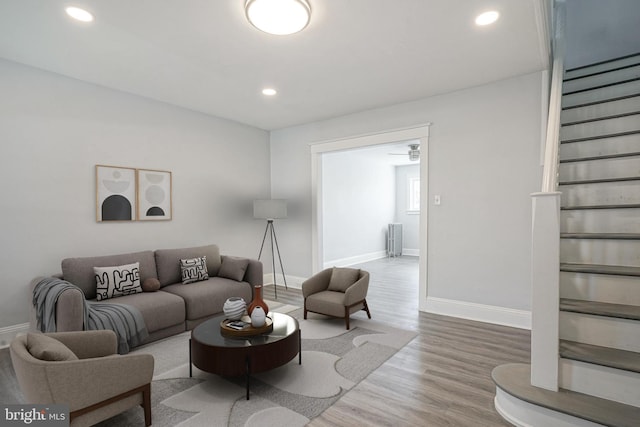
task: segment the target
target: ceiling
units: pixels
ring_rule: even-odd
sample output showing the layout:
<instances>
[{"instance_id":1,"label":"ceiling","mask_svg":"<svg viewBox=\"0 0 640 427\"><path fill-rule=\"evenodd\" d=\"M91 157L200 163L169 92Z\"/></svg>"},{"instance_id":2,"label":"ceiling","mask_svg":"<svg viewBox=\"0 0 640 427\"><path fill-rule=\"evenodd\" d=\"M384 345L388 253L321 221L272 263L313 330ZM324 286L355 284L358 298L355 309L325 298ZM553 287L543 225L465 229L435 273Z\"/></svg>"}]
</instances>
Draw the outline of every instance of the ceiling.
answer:
<instances>
[{"instance_id":1,"label":"ceiling","mask_svg":"<svg viewBox=\"0 0 640 427\"><path fill-rule=\"evenodd\" d=\"M256 30L244 19L244 0L1 0L0 5L0 57L81 80L269 130L292 126L453 91L545 69L547 53L537 23L544 0L311 0L312 18L308 27L300 33L288 36L272 36ZM84 7L95 15L94 23L84 24L70 20L62 10L69 5ZM473 22L476 14L491 9L500 10L501 18L492 27L476 27ZM277 88L279 94L269 99L260 90L266 86Z\"/></svg>"},{"instance_id":2,"label":"ceiling","mask_svg":"<svg viewBox=\"0 0 640 427\"><path fill-rule=\"evenodd\" d=\"M543 14L552 0L311 0L312 20L303 32L289 36L272 36L256 30L245 19L242 0L1 0L0 5L0 57L92 83L269 130L306 123L445 93L547 68ZM640 0L567 0L567 68L640 51ZM84 7L95 15L96 21L87 25L70 20L62 10L69 5ZM472 23L476 14L493 8L502 16L494 26L479 28ZM266 85L278 89L278 96L267 98L260 93Z\"/></svg>"},{"instance_id":3,"label":"ceiling","mask_svg":"<svg viewBox=\"0 0 640 427\"><path fill-rule=\"evenodd\" d=\"M419 165L421 160L413 161L409 159L409 144L420 144L420 140L409 140L403 141L357 148L348 150L347 151L358 154L359 158L365 160L367 159L378 164L385 163L391 166L396 166ZM333 152L334 155L341 155L345 151Z\"/></svg>"}]
</instances>

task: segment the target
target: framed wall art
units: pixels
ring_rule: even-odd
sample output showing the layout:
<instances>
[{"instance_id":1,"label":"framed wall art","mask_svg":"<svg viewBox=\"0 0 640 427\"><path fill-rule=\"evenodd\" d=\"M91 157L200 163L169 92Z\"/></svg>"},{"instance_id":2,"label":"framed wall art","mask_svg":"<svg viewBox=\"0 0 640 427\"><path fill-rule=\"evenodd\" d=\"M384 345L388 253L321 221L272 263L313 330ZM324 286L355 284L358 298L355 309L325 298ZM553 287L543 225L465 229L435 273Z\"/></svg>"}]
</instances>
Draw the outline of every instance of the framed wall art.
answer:
<instances>
[{"instance_id":1,"label":"framed wall art","mask_svg":"<svg viewBox=\"0 0 640 427\"><path fill-rule=\"evenodd\" d=\"M172 220L172 177L171 172L165 171L141 169L137 169L137 190L138 212L138 220L145 221Z\"/></svg>"},{"instance_id":2,"label":"framed wall art","mask_svg":"<svg viewBox=\"0 0 640 427\"><path fill-rule=\"evenodd\" d=\"M96 177L96 219L98 222L115 221L135 221L137 209L136 202L136 170L132 168L100 165L96 165L95 169Z\"/></svg>"}]
</instances>

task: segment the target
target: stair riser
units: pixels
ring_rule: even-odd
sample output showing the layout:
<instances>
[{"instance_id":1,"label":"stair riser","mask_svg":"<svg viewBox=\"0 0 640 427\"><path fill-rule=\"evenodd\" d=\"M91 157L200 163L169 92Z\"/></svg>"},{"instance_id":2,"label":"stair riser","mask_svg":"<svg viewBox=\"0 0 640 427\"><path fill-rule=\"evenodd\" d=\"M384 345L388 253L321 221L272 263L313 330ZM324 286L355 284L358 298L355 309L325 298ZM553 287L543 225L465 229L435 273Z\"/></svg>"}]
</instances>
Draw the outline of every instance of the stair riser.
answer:
<instances>
[{"instance_id":1,"label":"stair riser","mask_svg":"<svg viewBox=\"0 0 640 427\"><path fill-rule=\"evenodd\" d=\"M561 199L562 206L591 205L640 204L640 181L623 181L621 182L610 182L589 184L571 185L561 186L560 191L562 192Z\"/></svg>"},{"instance_id":2,"label":"stair riser","mask_svg":"<svg viewBox=\"0 0 640 427\"><path fill-rule=\"evenodd\" d=\"M640 209L612 209L610 210L585 210L561 211L561 232L566 233L640 233Z\"/></svg>"},{"instance_id":3,"label":"stair riser","mask_svg":"<svg viewBox=\"0 0 640 427\"><path fill-rule=\"evenodd\" d=\"M640 94L640 80L636 81L623 83L613 86L605 87L563 96L562 99L562 108L566 108L586 104L607 101L617 98Z\"/></svg>"},{"instance_id":4,"label":"stair riser","mask_svg":"<svg viewBox=\"0 0 640 427\"><path fill-rule=\"evenodd\" d=\"M640 55L624 58L613 61L573 70L566 71L564 77L565 80L597 73L603 72L633 65L640 63Z\"/></svg>"},{"instance_id":5,"label":"stair riser","mask_svg":"<svg viewBox=\"0 0 640 427\"><path fill-rule=\"evenodd\" d=\"M599 265L618 265L640 267L640 241L632 240L611 240L589 239L561 239L560 244L560 258L562 263L594 264Z\"/></svg>"},{"instance_id":6,"label":"stair riser","mask_svg":"<svg viewBox=\"0 0 640 427\"><path fill-rule=\"evenodd\" d=\"M621 276L564 272L560 272L560 297L564 298L584 300L617 304L627 304L640 306L640 277Z\"/></svg>"},{"instance_id":7,"label":"stair riser","mask_svg":"<svg viewBox=\"0 0 640 427\"><path fill-rule=\"evenodd\" d=\"M609 155L613 155L627 153L640 152L640 134L627 135L584 141L560 145L560 160Z\"/></svg>"},{"instance_id":8,"label":"stair riser","mask_svg":"<svg viewBox=\"0 0 640 427\"><path fill-rule=\"evenodd\" d=\"M565 141L577 139L591 138L630 132L640 131L640 115L635 114L633 115L583 123L571 125L563 126L560 131L560 137L561 141Z\"/></svg>"},{"instance_id":9,"label":"stair riser","mask_svg":"<svg viewBox=\"0 0 640 427\"><path fill-rule=\"evenodd\" d=\"M582 121L591 120L618 115L635 113L640 112L640 96L635 97L582 107L563 110L561 114L561 123L565 124Z\"/></svg>"},{"instance_id":10,"label":"stair riser","mask_svg":"<svg viewBox=\"0 0 640 427\"><path fill-rule=\"evenodd\" d=\"M560 312L559 330L560 338L561 339L614 348L631 351L640 352L640 335L638 331L639 322L633 320L613 318L601 316L594 316L580 313Z\"/></svg>"},{"instance_id":11,"label":"stair riser","mask_svg":"<svg viewBox=\"0 0 640 427\"><path fill-rule=\"evenodd\" d=\"M577 91L616 83L629 80L640 77L640 65L621 69L602 74L593 75L579 79L567 81L563 83L563 93L568 93Z\"/></svg>"},{"instance_id":12,"label":"stair riser","mask_svg":"<svg viewBox=\"0 0 640 427\"><path fill-rule=\"evenodd\" d=\"M560 164L559 171L559 178L561 182L568 182L581 180L619 178L632 177L640 177L640 156L634 156L632 157L626 157L578 162L564 163Z\"/></svg>"},{"instance_id":13,"label":"stair riser","mask_svg":"<svg viewBox=\"0 0 640 427\"><path fill-rule=\"evenodd\" d=\"M640 406L640 374L583 362L560 358L560 364L559 387L577 392L591 395L629 405Z\"/></svg>"}]
</instances>

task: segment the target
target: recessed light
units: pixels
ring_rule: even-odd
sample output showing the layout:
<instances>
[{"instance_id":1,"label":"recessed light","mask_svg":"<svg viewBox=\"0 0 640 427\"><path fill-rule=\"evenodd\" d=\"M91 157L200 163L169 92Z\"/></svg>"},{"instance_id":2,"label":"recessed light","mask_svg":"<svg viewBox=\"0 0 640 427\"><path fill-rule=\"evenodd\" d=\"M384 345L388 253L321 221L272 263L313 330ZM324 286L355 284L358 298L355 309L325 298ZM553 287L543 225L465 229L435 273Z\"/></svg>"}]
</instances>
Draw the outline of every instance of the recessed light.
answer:
<instances>
[{"instance_id":1,"label":"recessed light","mask_svg":"<svg viewBox=\"0 0 640 427\"><path fill-rule=\"evenodd\" d=\"M497 21L499 17L499 12L495 11L489 11L481 14L476 17L475 21L476 25L480 26L484 26L489 25Z\"/></svg>"},{"instance_id":2,"label":"recessed light","mask_svg":"<svg viewBox=\"0 0 640 427\"><path fill-rule=\"evenodd\" d=\"M277 92L275 89L271 88L266 88L262 90L262 94L268 96L273 96L277 94Z\"/></svg>"},{"instance_id":3,"label":"recessed light","mask_svg":"<svg viewBox=\"0 0 640 427\"><path fill-rule=\"evenodd\" d=\"M92 22L94 19L93 15L89 12L83 9L76 7L67 7L65 10L68 15L73 18L79 21L86 22Z\"/></svg>"}]
</instances>

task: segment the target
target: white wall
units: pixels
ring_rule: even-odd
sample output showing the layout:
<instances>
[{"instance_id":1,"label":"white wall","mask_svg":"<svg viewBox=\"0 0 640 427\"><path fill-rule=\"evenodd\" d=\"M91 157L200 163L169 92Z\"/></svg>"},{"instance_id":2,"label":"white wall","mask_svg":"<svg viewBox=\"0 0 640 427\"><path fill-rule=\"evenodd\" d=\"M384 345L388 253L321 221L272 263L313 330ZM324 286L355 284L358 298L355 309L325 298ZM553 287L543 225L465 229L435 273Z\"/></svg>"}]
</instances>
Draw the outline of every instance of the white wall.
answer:
<instances>
[{"instance_id":1,"label":"white wall","mask_svg":"<svg viewBox=\"0 0 640 427\"><path fill-rule=\"evenodd\" d=\"M312 275L311 238L311 191L310 144L336 139L414 126L432 122L429 140L428 173L429 195L442 195L442 206L430 206L428 213L428 297L524 310L530 309L530 193L540 188L539 152L540 148L542 71L469 89L402 104L272 132L271 136L272 196L291 200L296 210L281 224L279 241L288 261L288 274L305 277Z\"/></svg>"},{"instance_id":2,"label":"white wall","mask_svg":"<svg viewBox=\"0 0 640 427\"><path fill-rule=\"evenodd\" d=\"M265 224L252 218L252 199L269 197L269 136L265 131L85 83L0 59L0 202L1 222L0 271L2 271L0 309L0 328L28 321L29 281L35 277L60 272L60 260L66 257L89 256L217 243L223 253L256 257ZM166 170L173 172L173 220L160 222L95 223L95 164L113 165Z\"/></svg>"},{"instance_id":3,"label":"white wall","mask_svg":"<svg viewBox=\"0 0 640 427\"><path fill-rule=\"evenodd\" d=\"M361 150L322 154L322 200L323 222L323 259L326 267L347 265L377 257L384 256L386 247L386 231L388 223L393 222L395 213L395 169L388 161L377 156L369 156Z\"/></svg>"},{"instance_id":4,"label":"white wall","mask_svg":"<svg viewBox=\"0 0 640 427\"><path fill-rule=\"evenodd\" d=\"M409 178L420 178L420 164L414 164L416 165L396 166L396 203L395 222L403 224L403 255L415 255L419 253L419 235L420 215L415 213L408 213L409 200L409 193L408 182Z\"/></svg>"}]
</instances>

